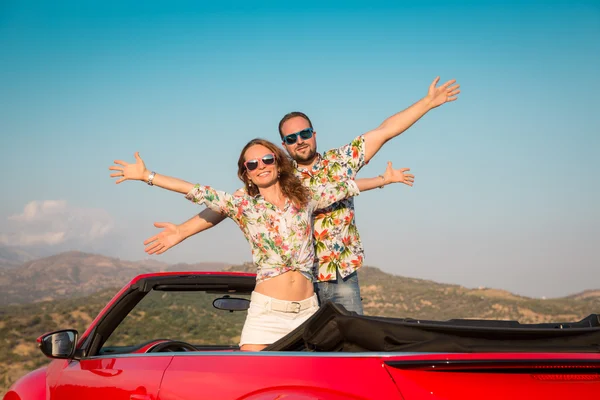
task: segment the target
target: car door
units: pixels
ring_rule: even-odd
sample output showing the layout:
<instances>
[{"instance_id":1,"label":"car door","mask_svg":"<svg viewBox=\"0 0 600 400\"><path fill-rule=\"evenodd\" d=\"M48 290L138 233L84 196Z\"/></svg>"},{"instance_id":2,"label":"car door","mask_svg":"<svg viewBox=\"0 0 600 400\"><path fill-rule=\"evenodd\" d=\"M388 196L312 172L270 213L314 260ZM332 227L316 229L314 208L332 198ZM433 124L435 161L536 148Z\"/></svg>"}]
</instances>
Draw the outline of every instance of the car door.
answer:
<instances>
[{"instance_id":1,"label":"car door","mask_svg":"<svg viewBox=\"0 0 600 400\"><path fill-rule=\"evenodd\" d=\"M382 362L379 357L338 353L274 352L211 352L207 351L175 354L165 373L160 390L160 400L180 400L205 399L234 400L238 399L251 400L272 400L276 399L313 400L319 399L336 400L359 400L372 399L401 400L401 395L389 375L382 367ZM351 378L359 375L358 379Z\"/></svg>"},{"instance_id":2,"label":"car door","mask_svg":"<svg viewBox=\"0 0 600 400\"><path fill-rule=\"evenodd\" d=\"M88 359L74 360L65 365L55 386L49 388L50 400L70 400L74 399L97 400L104 399L119 400L157 400L158 392L164 372L171 361L172 356L158 354L153 356L143 355L101 356Z\"/></svg>"}]
</instances>

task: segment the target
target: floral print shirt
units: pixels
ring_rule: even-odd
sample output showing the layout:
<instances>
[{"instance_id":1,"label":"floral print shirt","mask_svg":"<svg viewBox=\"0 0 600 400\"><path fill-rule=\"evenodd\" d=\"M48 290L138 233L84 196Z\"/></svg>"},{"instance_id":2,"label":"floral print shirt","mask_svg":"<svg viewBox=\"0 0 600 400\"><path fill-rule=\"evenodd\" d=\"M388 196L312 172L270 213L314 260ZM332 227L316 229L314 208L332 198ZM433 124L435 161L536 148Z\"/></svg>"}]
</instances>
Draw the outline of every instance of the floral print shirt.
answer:
<instances>
[{"instance_id":1,"label":"floral print shirt","mask_svg":"<svg viewBox=\"0 0 600 400\"><path fill-rule=\"evenodd\" d=\"M211 209L233 219L239 226L250 244L254 263L257 268L257 283L264 281L292 270L297 270L308 276L313 276L313 268L315 257L315 249L313 241L313 211L360 193L353 179L311 186L311 199L306 207L298 209L288 200L282 210L258 195L254 197L247 194L235 195L216 190L208 186L197 185L186 195L187 199L197 203L202 203Z\"/></svg>"},{"instance_id":2,"label":"floral print shirt","mask_svg":"<svg viewBox=\"0 0 600 400\"><path fill-rule=\"evenodd\" d=\"M342 277L347 277L363 265L364 251L354 218L354 202L351 196L325 207L316 210L314 222L314 230L316 254L318 258L317 275L318 281L336 280L336 268ZM310 170L296 165L298 175L306 186L312 188L328 183L354 179L357 173L365 164L365 145L364 136L361 135L345 146L325 152L312 167Z\"/></svg>"}]
</instances>

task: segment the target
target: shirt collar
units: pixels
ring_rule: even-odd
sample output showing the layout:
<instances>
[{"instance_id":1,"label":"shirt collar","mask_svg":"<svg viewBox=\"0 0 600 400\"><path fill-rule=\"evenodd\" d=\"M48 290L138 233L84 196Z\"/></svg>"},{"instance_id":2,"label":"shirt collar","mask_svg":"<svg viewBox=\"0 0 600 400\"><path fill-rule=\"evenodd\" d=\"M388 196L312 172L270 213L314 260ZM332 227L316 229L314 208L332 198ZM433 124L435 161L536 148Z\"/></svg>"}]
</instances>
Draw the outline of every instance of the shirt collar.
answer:
<instances>
[{"instance_id":1,"label":"shirt collar","mask_svg":"<svg viewBox=\"0 0 600 400\"><path fill-rule=\"evenodd\" d=\"M317 160L313 165L311 169L311 171L315 171L320 169L321 167L321 163L323 159L322 155L320 153L316 153L316 156ZM296 160L293 160L294 167L299 171L308 171L308 168L301 166L299 166Z\"/></svg>"},{"instance_id":2,"label":"shirt collar","mask_svg":"<svg viewBox=\"0 0 600 400\"><path fill-rule=\"evenodd\" d=\"M275 205L266 200L260 193L257 193L253 198L257 201L259 201L263 203L274 210L278 209ZM285 204L282 210L283 211L287 210L290 206L292 204L290 200L286 197L285 202Z\"/></svg>"}]
</instances>

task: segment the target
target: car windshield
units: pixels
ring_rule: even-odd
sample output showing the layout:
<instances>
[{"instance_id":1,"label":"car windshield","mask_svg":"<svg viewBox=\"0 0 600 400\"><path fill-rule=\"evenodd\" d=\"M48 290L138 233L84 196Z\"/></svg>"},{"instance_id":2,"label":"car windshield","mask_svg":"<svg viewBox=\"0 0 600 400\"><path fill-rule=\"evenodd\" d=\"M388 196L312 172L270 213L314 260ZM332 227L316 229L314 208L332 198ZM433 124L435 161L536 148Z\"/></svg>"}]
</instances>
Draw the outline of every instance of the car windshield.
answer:
<instances>
[{"instance_id":1,"label":"car windshield","mask_svg":"<svg viewBox=\"0 0 600 400\"><path fill-rule=\"evenodd\" d=\"M218 309L213 306L213 300L224 297L222 293L214 294L201 291L185 292L165 292L153 290L144 297L119 325L104 344L100 354L130 352L156 340L165 339L187 342L197 347L230 346L237 346L246 314L245 310L241 311L233 311ZM249 295L236 294L231 297L249 299Z\"/></svg>"}]
</instances>

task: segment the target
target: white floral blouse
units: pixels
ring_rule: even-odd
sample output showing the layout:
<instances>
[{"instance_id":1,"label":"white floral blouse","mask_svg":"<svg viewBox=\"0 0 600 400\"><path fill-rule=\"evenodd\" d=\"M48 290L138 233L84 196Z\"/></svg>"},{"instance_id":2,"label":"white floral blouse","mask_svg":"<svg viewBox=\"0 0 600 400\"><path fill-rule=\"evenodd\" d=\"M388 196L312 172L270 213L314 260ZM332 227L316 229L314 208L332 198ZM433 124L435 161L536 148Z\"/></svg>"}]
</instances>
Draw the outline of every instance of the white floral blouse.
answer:
<instances>
[{"instance_id":1,"label":"white floral blouse","mask_svg":"<svg viewBox=\"0 0 600 400\"><path fill-rule=\"evenodd\" d=\"M298 209L288 200L282 210L259 196L253 197L247 194L235 195L216 190L208 186L196 185L185 197L192 202L204 204L211 209L221 213L232 219L239 225L251 247L253 261L257 269L257 283L264 281L292 270L298 270L306 276L312 276L315 257L315 249L313 241L313 214L315 210L324 208L339 201L359 194L359 190L354 180L348 180L311 186L311 199L306 207Z\"/></svg>"}]
</instances>

